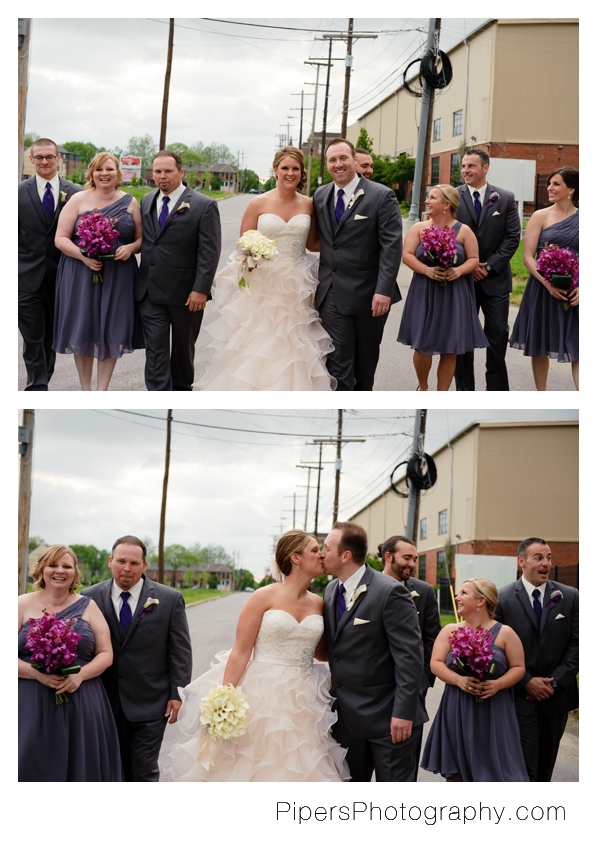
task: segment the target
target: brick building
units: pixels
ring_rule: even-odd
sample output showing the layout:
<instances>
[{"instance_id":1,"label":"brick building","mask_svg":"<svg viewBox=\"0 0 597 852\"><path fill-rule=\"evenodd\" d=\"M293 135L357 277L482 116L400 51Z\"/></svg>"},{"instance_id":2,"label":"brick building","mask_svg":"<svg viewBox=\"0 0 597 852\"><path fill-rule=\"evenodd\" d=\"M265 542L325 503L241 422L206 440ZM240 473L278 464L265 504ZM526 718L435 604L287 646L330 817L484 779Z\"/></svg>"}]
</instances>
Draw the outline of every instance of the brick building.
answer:
<instances>
[{"instance_id":1,"label":"brick building","mask_svg":"<svg viewBox=\"0 0 597 852\"><path fill-rule=\"evenodd\" d=\"M554 569L551 578L578 587L579 544L578 539L578 420L512 423L473 423L432 455L438 471L434 488L421 493L417 539L420 578L435 585L438 578L438 569L445 565L454 577L454 554L515 556L518 544L530 535L544 538L552 548ZM404 533L408 503L390 488L349 519L364 526L368 533L371 551L392 535ZM409 491L403 478L395 484L400 491Z\"/></svg>"}]
</instances>

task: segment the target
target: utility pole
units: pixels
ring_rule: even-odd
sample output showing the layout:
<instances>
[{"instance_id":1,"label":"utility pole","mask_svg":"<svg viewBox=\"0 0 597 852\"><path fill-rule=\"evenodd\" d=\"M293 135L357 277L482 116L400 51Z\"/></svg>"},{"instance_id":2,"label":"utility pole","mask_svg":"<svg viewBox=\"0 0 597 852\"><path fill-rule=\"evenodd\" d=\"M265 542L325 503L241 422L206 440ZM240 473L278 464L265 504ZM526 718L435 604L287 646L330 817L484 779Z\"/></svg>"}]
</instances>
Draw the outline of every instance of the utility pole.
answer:
<instances>
[{"instance_id":1,"label":"utility pole","mask_svg":"<svg viewBox=\"0 0 597 852\"><path fill-rule=\"evenodd\" d=\"M30 46L31 19L19 17L18 22L18 171L18 181L21 181L23 170L23 158L27 104Z\"/></svg>"},{"instance_id":2,"label":"utility pole","mask_svg":"<svg viewBox=\"0 0 597 852\"><path fill-rule=\"evenodd\" d=\"M315 93L312 124L310 140L310 144L309 159L307 173L306 197L310 197L311 178L312 168L312 159L314 154L315 144L315 139L316 117L319 82L319 75L321 66L327 64L323 62L313 61L308 61L303 64L315 65L317 69L315 84L307 83L307 85L315 85Z\"/></svg>"},{"instance_id":3,"label":"utility pole","mask_svg":"<svg viewBox=\"0 0 597 852\"><path fill-rule=\"evenodd\" d=\"M348 109L349 105L349 101L350 81L353 57L352 56L352 41L353 25L354 19L349 19L347 45L347 52L345 60L345 83L342 115L341 136L346 139Z\"/></svg>"},{"instance_id":4,"label":"utility pole","mask_svg":"<svg viewBox=\"0 0 597 852\"><path fill-rule=\"evenodd\" d=\"M163 481L162 504L161 508L160 525L158 552L158 574L157 581L162 584L164 580L164 543L167 495L168 487L170 456L172 409L169 409L167 419L167 433L166 448L165 469ZM173 567L172 586L175 587L175 570Z\"/></svg>"},{"instance_id":5,"label":"utility pole","mask_svg":"<svg viewBox=\"0 0 597 852\"><path fill-rule=\"evenodd\" d=\"M409 482L409 489L406 530L405 535L416 543L417 539L418 529L420 497L420 490L414 486L412 482ZM422 473L422 466L424 462L424 444L427 410L423 409L416 412L415 426L413 438L412 455L419 458L418 473Z\"/></svg>"},{"instance_id":6,"label":"utility pole","mask_svg":"<svg viewBox=\"0 0 597 852\"><path fill-rule=\"evenodd\" d=\"M300 108L291 108L292 111L296 111L300 109L299 141L298 148L302 150L303 134L303 129L304 107L304 90L302 90L301 93L290 93L294 96L300 94L301 100L301 104Z\"/></svg>"},{"instance_id":7,"label":"utility pole","mask_svg":"<svg viewBox=\"0 0 597 852\"><path fill-rule=\"evenodd\" d=\"M421 112L416 155L415 174L413 186L411 206L408 217L409 221L420 221L425 198L427 167L430 143L430 137L433 114L434 91L426 80L423 80L423 90L421 104ZM429 19L426 53L439 49L439 39L441 24L441 19Z\"/></svg>"},{"instance_id":8,"label":"utility pole","mask_svg":"<svg viewBox=\"0 0 597 852\"><path fill-rule=\"evenodd\" d=\"M166 147L167 119L172 61L174 29L174 23L175 19L171 17L169 27L169 33L167 59L164 88L162 112L159 149L163 151Z\"/></svg>"},{"instance_id":9,"label":"utility pole","mask_svg":"<svg viewBox=\"0 0 597 852\"><path fill-rule=\"evenodd\" d=\"M32 487L32 463L34 426L35 414L34 409L24 409L23 414L22 425L20 426L18 435L19 443L20 469L18 513L18 595L25 594L27 587L29 543L30 514Z\"/></svg>"},{"instance_id":10,"label":"utility pole","mask_svg":"<svg viewBox=\"0 0 597 852\"><path fill-rule=\"evenodd\" d=\"M342 432L343 412L341 408L338 411L338 430L336 439L316 439L311 443L320 445L320 465L321 463L321 449L323 444L336 444L335 475L335 489L332 525L336 523L338 515L340 478L342 463L341 452L343 443L355 442L364 443L366 439L348 438L342 438ZM318 486L318 500L319 498L319 484Z\"/></svg>"},{"instance_id":11,"label":"utility pole","mask_svg":"<svg viewBox=\"0 0 597 852\"><path fill-rule=\"evenodd\" d=\"M329 96L330 75L332 64L332 52L333 36L323 36L324 39L329 37L329 52L327 66L327 72L325 94L321 146L320 171L318 182L320 186L323 184L324 168L325 153L327 126L327 120Z\"/></svg>"}]
</instances>

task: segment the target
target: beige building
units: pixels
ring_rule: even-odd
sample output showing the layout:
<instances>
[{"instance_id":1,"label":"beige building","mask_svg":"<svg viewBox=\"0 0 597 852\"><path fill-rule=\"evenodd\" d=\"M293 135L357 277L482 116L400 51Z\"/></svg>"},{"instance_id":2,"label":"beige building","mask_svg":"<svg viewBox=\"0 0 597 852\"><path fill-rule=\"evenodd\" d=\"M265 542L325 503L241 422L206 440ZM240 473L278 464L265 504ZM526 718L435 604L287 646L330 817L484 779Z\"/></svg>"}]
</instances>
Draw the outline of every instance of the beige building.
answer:
<instances>
[{"instance_id":1,"label":"beige building","mask_svg":"<svg viewBox=\"0 0 597 852\"><path fill-rule=\"evenodd\" d=\"M464 143L480 146L495 158L536 160L536 173L544 175L563 165L578 167L579 122L579 64L578 19L490 19L448 52L453 72L452 83L444 90L437 90L434 102L428 184L449 183L452 174L459 169L458 148ZM362 126L374 140L374 153L395 158L402 153L415 158L421 102L401 87L347 129L347 137L355 144Z\"/></svg>"},{"instance_id":2,"label":"beige building","mask_svg":"<svg viewBox=\"0 0 597 852\"><path fill-rule=\"evenodd\" d=\"M545 538L551 546L558 577L564 583L577 586L578 546L578 421L553 422L473 423L432 455L437 469L437 481L432 489L421 492L417 541L420 558L420 578L433 584L437 583L438 567L448 562L452 576L454 552L472 554L514 556L519 542L530 535ZM371 551L392 535L404 534L407 514L407 501L389 489L349 519L364 526L368 533ZM394 483L399 491L408 492L408 483L403 479Z\"/></svg>"}]
</instances>

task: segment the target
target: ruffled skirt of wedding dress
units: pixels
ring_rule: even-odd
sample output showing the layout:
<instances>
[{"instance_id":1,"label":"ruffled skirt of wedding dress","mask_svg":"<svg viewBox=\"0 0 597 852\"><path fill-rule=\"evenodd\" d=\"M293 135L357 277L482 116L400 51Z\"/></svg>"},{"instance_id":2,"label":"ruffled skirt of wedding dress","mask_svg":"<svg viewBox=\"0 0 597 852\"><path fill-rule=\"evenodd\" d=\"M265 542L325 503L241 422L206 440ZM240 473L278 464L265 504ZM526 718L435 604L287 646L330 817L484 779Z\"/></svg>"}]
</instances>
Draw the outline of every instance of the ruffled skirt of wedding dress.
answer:
<instances>
[{"instance_id":1,"label":"ruffled skirt of wedding dress","mask_svg":"<svg viewBox=\"0 0 597 852\"><path fill-rule=\"evenodd\" d=\"M262 261L253 272L245 274L247 287L239 287L240 262L232 258L229 263L218 275L203 320L199 345L205 348L210 359L208 368L196 386L203 390L325 391L335 389L336 381L330 378L325 366L326 355L333 350L331 338L323 328L317 311L312 307L317 281L318 259L308 252L298 260L285 256L269 261Z\"/></svg>"},{"instance_id":2,"label":"ruffled skirt of wedding dress","mask_svg":"<svg viewBox=\"0 0 597 852\"><path fill-rule=\"evenodd\" d=\"M207 770L197 759L199 736L202 732L200 703L212 687L222 683L228 652L221 652L210 670L181 690L183 704L176 724L168 727L159 760L161 781L282 781L297 782L310 781L331 782L346 781L350 777L345 759L346 750L340 747L330 733L337 716L331 708L328 669L323 665L315 663L311 672L305 675L301 666L271 660L250 662L239 685L249 705L246 734L231 740L208 740L212 764Z\"/></svg>"}]
</instances>

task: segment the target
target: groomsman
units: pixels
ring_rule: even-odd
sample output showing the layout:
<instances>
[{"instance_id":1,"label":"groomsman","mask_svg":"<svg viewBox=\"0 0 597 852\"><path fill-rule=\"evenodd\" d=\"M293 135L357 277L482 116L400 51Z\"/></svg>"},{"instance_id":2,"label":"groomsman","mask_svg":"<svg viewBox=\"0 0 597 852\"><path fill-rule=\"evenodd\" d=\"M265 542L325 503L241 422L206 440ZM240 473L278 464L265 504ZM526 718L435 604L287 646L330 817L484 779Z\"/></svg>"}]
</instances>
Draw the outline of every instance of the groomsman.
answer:
<instances>
[{"instance_id":1,"label":"groomsman","mask_svg":"<svg viewBox=\"0 0 597 852\"><path fill-rule=\"evenodd\" d=\"M117 724L125 781L159 782L158 757L166 723L175 724L182 703L177 689L191 682L192 655L190 638L183 597L177 590L151 581L144 573L146 566L146 549L144 543L133 535L120 537L114 544L108 564L114 578L83 590L82 594L94 599L109 624L114 656L113 664L101 675Z\"/></svg>"},{"instance_id":2,"label":"groomsman","mask_svg":"<svg viewBox=\"0 0 597 852\"><path fill-rule=\"evenodd\" d=\"M66 201L83 188L61 178L57 172L61 157L55 142L46 138L40 138L31 145L29 157L35 168L36 175L18 185L18 325L23 341L23 357L27 372L26 391L47 391L54 370L56 354L52 348L56 273L61 253L55 246L54 241L59 214Z\"/></svg>"},{"instance_id":3,"label":"groomsman","mask_svg":"<svg viewBox=\"0 0 597 852\"><path fill-rule=\"evenodd\" d=\"M203 314L219 261L221 246L221 232L219 212L216 202L193 190L181 181L184 175L180 155L165 149L157 154L153 162L153 176L157 189L143 197L141 203L143 230L140 267L135 286L135 299L139 304L146 346L145 383L149 391L172 390L193 391L195 346L200 329Z\"/></svg>"},{"instance_id":4,"label":"groomsman","mask_svg":"<svg viewBox=\"0 0 597 852\"><path fill-rule=\"evenodd\" d=\"M523 678L515 687L515 704L520 730L522 748L530 781L547 782L551 780L561 738L565 729L569 711L577 708L579 703L577 676L579 665L579 597L577 589L549 580L552 563L551 549L542 538L527 538L518 547L518 568L523 574L517 581L499 590L499 601L495 615L496 620L513 628L520 638L524 647L526 672Z\"/></svg>"},{"instance_id":5,"label":"groomsman","mask_svg":"<svg viewBox=\"0 0 597 852\"><path fill-rule=\"evenodd\" d=\"M356 148L355 160L357 173L362 175L369 180L372 178L374 170L374 166L372 158L370 154L366 149L360 148Z\"/></svg>"},{"instance_id":6,"label":"groomsman","mask_svg":"<svg viewBox=\"0 0 597 852\"><path fill-rule=\"evenodd\" d=\"M471 148L464 155L461 168L464 184L458 187L461 198L455 217L473 230L478 241L480 262L474 274L477 309L481 308L484 316L484 330L489 343L486 353L486 386L488 391L509 391L509 383L505 359L509 333L509 295L512 290L512 279L510 260L518 248L521 232L520 222L513 193L488 183L487 178L490 162L488 154L483 149ZM455 374L457 391L475 391L474 364L474 352L469 352L458 356Z\"/></svg>"}]
</instances>

